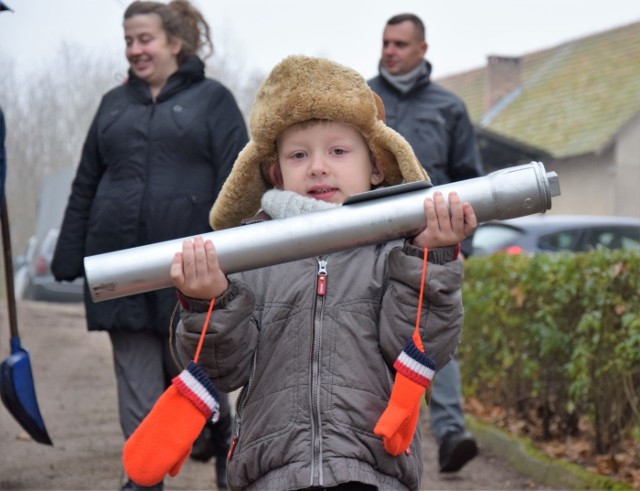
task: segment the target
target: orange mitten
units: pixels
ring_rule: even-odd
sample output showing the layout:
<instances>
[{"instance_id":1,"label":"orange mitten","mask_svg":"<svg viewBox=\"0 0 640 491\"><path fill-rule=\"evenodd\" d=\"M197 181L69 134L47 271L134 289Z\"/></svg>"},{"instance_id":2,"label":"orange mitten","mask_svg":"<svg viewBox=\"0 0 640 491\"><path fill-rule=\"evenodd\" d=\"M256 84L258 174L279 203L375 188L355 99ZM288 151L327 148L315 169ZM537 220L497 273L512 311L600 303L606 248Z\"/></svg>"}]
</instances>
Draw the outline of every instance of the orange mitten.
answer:
<instances>
[{"instance_id":1,"label":"orange mitten","mask_svg":"<svg viewBox=\"0 0 640 491\"><path fill-rule=\"evenodd\" d=\"M420 409L420 402L435 373L435 362L423 352L419 350L411 338L395 362L394 367L397 372L389 403L374 429L374 433L383 437L384 447L391 455L397 456L408 449L414 436Z\"/></svg>"},{"instance_id":2,"label":"orange mitten","mask_svg":"<svg viewBox=\"0 0 640 491\"><path fill-rule=\"evenodd\" d=\"M186 369L172 380L172 384L157 401L149 413L125 443L123 451L124 468L129 478L138 485L152 486L162 481L167 473L172 476L176 476L191 450L193 443L199 435L208 419L216 422L219 417L218 395L210 379L196 363L190 362Z\"/></svg>"}]
</instances>

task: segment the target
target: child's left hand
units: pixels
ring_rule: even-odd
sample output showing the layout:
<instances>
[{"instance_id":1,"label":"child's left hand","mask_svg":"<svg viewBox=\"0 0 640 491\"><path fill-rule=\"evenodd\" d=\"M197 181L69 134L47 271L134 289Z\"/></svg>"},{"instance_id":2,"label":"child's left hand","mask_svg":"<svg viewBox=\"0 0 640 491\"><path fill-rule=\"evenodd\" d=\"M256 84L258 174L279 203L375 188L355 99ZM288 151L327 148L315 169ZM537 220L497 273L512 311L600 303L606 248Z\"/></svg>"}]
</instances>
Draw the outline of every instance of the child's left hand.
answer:
<instances>
[{"instance_id":1,"label":"child's left hand","mask_svg":"<svg viewBox=\"0 0 640 491\"><path fill-rule=\"evenodd\" d=\"M432 248L454 246L473 233L477 226L477 219L471 205L460 201L459 195L455 192L449 192L449 208L441 192L435 192L432 198L426 198L424 202L424 209L427 225L425 229L413 239L414 246Z\"/></svg>"}]
</instances>

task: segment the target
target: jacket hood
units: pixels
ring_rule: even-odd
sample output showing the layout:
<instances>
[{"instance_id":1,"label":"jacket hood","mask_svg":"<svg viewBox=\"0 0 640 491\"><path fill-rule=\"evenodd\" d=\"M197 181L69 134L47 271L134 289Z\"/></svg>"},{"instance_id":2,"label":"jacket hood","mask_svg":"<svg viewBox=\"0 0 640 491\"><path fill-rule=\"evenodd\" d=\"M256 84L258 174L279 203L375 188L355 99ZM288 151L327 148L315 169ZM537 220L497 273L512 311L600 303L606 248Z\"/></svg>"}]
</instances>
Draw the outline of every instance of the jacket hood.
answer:
<instances>
[{"instance_id":1,"label":"jacket hood","mask_svg":"<svg viewBox=\"0 0 640 491\"><path fill-rule=\"evenodd\" d=\"M195 55L188 58L183 64L178 67L177 71L170 76L156 99L160 101L170 98L174 94L192 84L205 79L205 64ZM143 80L136 76L131 69L129 69L127 83L132 89L137 99L143 102L149 103L153 102L148 84Z\"/></svg>"}]
</instances>

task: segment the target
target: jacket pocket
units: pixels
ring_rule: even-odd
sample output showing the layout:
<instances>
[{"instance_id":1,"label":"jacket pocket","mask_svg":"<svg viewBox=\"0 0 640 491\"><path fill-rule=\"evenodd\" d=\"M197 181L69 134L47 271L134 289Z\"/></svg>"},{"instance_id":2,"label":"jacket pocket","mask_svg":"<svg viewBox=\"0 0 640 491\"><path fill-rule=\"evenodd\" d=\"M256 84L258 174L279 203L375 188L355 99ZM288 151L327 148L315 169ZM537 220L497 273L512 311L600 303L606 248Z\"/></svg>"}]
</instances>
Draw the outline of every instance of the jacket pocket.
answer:
<instances>
[{"instance_id":1,"label":"jacket pocket","mask_svg":"<svg viewBox=\"0 0 640 491\"><path fill-rule=\"evenodd\" d=\"M300 397L304 390L303 385L307 382L303 374L308 372L300 364L300 357L295 354L299 352L299 337L297 329L292 328L298 324L283 314L283 317L261 327L257 350L252 371L252 377L239 407L241 419L241 431L238 442L245 448L271 438L283 438L286 433L290 431L298 418L301 411L300 406L305 404L306 400ZM297 314L290 314L295 318Z\"/></svg>"}]
</instances>

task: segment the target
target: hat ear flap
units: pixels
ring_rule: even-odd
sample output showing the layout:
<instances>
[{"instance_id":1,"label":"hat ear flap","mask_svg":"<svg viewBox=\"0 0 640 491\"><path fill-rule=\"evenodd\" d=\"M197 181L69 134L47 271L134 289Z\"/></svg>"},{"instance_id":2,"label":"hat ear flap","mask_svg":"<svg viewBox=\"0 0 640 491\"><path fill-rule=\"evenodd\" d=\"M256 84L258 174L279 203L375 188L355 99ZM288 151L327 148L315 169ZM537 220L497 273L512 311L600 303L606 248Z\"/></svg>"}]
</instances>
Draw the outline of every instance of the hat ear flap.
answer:
<instances>
[{"instance_id":1,"label":"hat ear flap","mask_svg":"<svg viewBox=\"0 0 640 491\"><path fill-rule=\"evenodd\" d=\"M385 125L382 121L378 121L370 140L370 143L376 154L384 173L384 181L386 185L396 185L405 182L411 182L423 180L429 181L428 175L417 159L410 144L401 135L391 128Z\"/></svg>"},{"instance_id":2,"label":"hat ear flap","mask_svg":"<svg viewBox=\"0 0 640 491\"><path fill-rule=\"evenodd\" d=\"M209 214L209 221L212 228L218 230L232 227L240 224L243 219L255 215L260 207L260 199L269 187L262 175L256 168L256 162L260 162L262 157L269 154L250 141L239 154L232 171L222 188Z\"/></svg>"}]
</instances>

